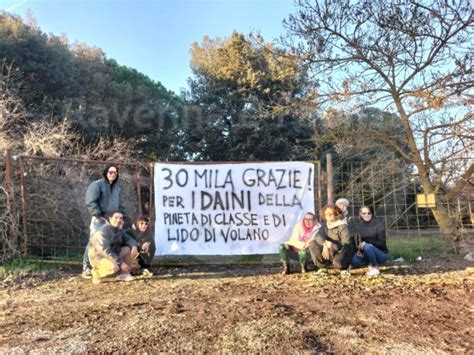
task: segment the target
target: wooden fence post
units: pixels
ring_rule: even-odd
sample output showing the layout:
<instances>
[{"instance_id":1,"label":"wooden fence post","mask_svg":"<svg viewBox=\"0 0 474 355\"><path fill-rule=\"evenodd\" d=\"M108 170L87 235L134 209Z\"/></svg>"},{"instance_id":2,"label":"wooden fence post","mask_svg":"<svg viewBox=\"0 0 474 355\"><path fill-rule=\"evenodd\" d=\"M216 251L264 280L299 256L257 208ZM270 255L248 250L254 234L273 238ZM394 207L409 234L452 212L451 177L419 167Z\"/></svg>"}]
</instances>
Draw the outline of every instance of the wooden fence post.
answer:
<instances>
[{"instance_id":1,"label":"wooden fence post","mask_svg":"<svg viewBox=\"0 0 474 355\"><path fill-rule=\"evenodd\" d=\"M136 164L135 169L135 176L136 186L137 196L138 210L138 214L141 215L143 214L142 202L141 189L140 169L140 165L138 164ZM133 225L133 221L131 221L132 223Z\"/></svg>"},{"instance_id":2,"label":"wooden fence post","mask_svg":"<svg viewBox=\"0 0 474 355\"><path fill-rule=\"evenodd\" d=\"M327 168L326 167L327 173L327 204L334 204L334 188L333 173L333 169L332 154L328 153L326 156Z\"/></svg>"}]
</instances>

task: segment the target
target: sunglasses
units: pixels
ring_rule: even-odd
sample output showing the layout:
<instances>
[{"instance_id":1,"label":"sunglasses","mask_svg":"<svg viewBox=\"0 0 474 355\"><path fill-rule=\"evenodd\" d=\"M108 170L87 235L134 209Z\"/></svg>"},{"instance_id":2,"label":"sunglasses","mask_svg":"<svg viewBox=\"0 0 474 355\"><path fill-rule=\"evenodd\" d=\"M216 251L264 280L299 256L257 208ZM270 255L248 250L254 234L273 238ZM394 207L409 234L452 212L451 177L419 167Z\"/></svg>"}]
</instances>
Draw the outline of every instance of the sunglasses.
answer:
<instances>
[{"instance_id":1,"label":"sunglasses","mask_svg":"<svg viewBox=\"0 0 474 355\"><path fill-rule=\"evenodd\" d=\"M116 171L108 171L108 174L112 174L116 175L119 173Z\"/></svg>"}]
</instances>

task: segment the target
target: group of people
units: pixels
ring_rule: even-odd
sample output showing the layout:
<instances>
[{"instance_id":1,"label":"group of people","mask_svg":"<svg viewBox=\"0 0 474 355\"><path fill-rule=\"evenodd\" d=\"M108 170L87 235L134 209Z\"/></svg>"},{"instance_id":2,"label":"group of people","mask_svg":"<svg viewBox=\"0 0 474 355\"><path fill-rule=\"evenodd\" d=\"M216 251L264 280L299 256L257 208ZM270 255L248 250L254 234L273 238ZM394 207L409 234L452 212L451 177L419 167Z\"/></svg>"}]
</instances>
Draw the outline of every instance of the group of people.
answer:
<instances>
[{"instance_id":1,"label":"group of people","mask_svg":"<svg viewBox=\"0 0 474 355\"><path fill-rule=\"evenodd\" d=\"M378 276L380 272L378 266L388 261L388 251L386 243L385 227L383 221L375 218L372 209L368 206L361 206L358 220L351 219L348 214L349 201L342 197L333 205L326 205L321 211L320 216L322 223L318 222L315 214L308 212L294 228L290 239L280 245L279 252L283 265L283 274L290 274L290 259L299 260L302 274L307 271L307 263L311 258L317 268L316 275L327 275L329 266L338 269L343 276L350 276L350 267L360 267L369 266L366 276ZM86 191L85 202L91 217L89 242L84 253L82 277L91 279L95 285L109 277L119 281L127 281L134 280L137 274L153 275L149 271L155 252L155 244L148 216L139 216L130 228L124 229L125 208L122 203L121 191L118 183L119 171L117 165L108 165L104 171L102 178L91 183Z\"/></svg>"},{"instance_id":2,"label":"group of people","mask_svg":"<svg viewBox=\"0 0 474 355\"><path fill-rule=\"evenodd\" d=\"M314 214L310 212L306 213L302 221L296 225L289 240L281 244L279 249L280 257L283 263L283 274L288 274L290 270L290 259L298 259L303 274L307 271L306 264L310 257L317 268L316 275L323 276L328 275L328 268L332 267L340 271L341 276L350 276L350 269L368 266L367 276L376 278L380 273L379 266L385 263L388 259L388 250L386 242L385 226L383 220L375 218L372 208L368 206L362 206L359 211L359 220L351 219L348 213L349 201L344 198L337 200L335 205L325 205L321 211L320 216L322 223L320 224Z\"/></svg>"},{"instance_id":3,"label":"group of people","mask_svg":"<svg viewBox=\"0 0 474 355\"><path fill-rule=\"evenodd\" d=\"M113 278L118 281L130 281L135 279L136 275L141 273L147 276L151 276L150 268L155 252L155 243L151 231L149 218L145 216L138 216L130 228L124 230L125 209L122 203L121 189L118 182L119 176L118 166L110 165L103 171L102 178L91 183L88 188L85 197L85 202L91 217L89 240L83 256L83 268L82 277L92 279L93 284L98 284L107 278Z\"/></svg>"}]
</instances>

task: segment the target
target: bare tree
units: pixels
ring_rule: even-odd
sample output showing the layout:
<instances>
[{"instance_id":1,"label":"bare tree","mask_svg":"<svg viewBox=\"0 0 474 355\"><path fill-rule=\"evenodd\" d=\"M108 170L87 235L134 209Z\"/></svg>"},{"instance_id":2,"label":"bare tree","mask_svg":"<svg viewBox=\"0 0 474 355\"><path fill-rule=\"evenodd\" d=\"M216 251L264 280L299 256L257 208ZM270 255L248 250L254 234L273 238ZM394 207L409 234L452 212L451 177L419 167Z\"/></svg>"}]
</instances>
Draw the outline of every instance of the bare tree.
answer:
<instances>
[{"instance_id":1,"label":"bare tree","mask_svg":"<svg viewBox=\"0 0 474 355\"><path fill-rule=\"evenodd\" d=\"M402 144L391 136L367 126L356 132L359 138L380 146L388 147L415 166L425 193L436 193L437 203L432 210L442 232L451 236L458 247L471 248L464 243L444 205L450 198L459 193L468 184L473 173L474 123L472 110L473 96L473 57L472 53L473 9L469 0L448 1L442 0L427 1L409 0L323 0L319 1L297 0L298 12L285 21L290 34L284 41L293 48L294 53L305 57L317 80L322 102L332 103L344 101L352 107L375 106L393 113L399 117L405 140Z\"/></svg>"}]
</instances>

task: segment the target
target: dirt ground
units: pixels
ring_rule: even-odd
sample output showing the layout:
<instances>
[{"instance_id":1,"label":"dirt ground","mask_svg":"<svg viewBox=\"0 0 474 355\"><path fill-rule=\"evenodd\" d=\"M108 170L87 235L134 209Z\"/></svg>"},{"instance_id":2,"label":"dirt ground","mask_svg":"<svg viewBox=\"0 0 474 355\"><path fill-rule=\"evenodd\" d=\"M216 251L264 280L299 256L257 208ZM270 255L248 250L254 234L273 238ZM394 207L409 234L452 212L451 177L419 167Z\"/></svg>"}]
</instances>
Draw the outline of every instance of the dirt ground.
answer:
<instances>
[{"instance_id":1,"label":"dirt ground","mask_svg":"<svg viewBox=\"0 0 474 355\"><path fill-rule=\"evenodd\" d=\"M276 264L240 265L210 265L179 267L155 267L155 277L129 282L109 282L97 285L79 277L79 267L71 267L39 274L8 277L0 281L0 354L59 352L159 352L180 353L184 352L255 353L415 353L433 354L474 352L474 300L473 295L474 263L462 260L428 259L413 264L389 265L382 269L382 276L371 280L364 276L365 269L355 270L350 278L342 278L335 272L326 278L315 278L314 273L279 275L280 266Z\"/></svg>"}]
</instances>

